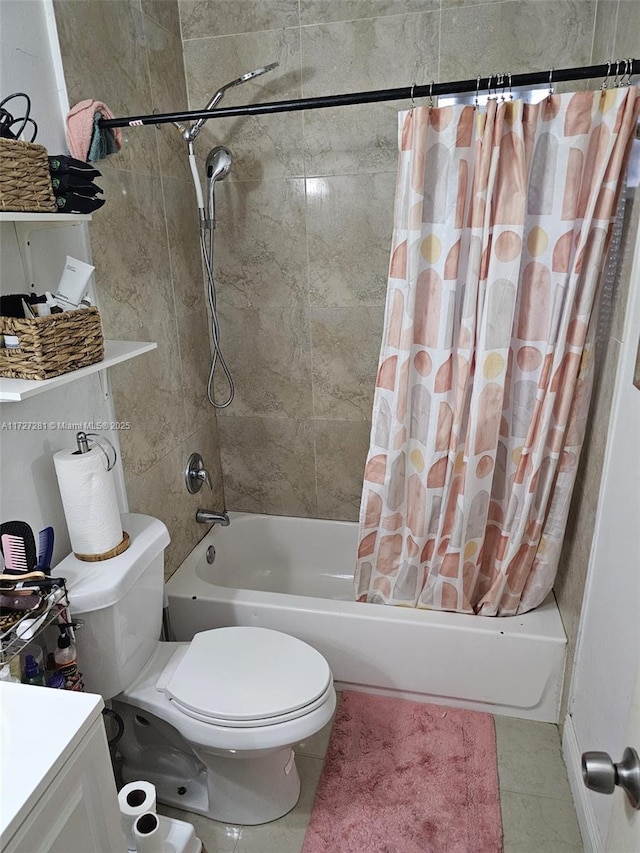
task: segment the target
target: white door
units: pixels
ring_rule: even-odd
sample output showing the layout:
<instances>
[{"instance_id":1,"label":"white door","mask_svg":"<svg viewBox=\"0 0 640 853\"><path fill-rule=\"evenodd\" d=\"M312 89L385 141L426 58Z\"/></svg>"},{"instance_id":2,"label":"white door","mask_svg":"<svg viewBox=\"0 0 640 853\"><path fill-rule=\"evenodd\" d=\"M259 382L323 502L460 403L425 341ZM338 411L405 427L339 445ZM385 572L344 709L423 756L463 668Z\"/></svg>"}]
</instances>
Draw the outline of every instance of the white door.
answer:
<instances>
[{"instance_id":1,"label":"white door","mask_svg":"<svg viewBox=\"0 0 640 853\"><path fill-rule=\"evenodd\" d=\"M567 719L565 723L563 747L586 850L596 853L638 853L640 849L640 812L631 808L624 793L618 788L610 797L586 790L581 781L580 754L589 750L607 751L614 762L620 761L624 748L631 745L640 753L640 714L638 697L640 672L640 389L633 386L640 333L640 240L636 234L631 283L612 410L595 528ZM636 193L635 205L640 203L640 194Z\"/></svg>"}]
</instances>

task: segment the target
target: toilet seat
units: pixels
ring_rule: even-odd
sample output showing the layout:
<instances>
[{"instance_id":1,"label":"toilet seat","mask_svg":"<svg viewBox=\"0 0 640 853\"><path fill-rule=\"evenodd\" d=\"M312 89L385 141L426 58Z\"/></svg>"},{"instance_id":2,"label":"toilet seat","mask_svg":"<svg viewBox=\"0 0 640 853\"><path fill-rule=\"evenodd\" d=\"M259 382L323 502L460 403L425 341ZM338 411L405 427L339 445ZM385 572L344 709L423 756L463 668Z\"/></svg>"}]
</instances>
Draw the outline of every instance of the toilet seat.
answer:
<instances>
[{"instance_id":1,"label":"toilet seat","mask_svg":"<svg viewBox=\"0 0 640 853\"><path fill-rule=\"evenodd\" d=\"M196 634L189 645L180 649L171 659L158 680L155 688L165 693L175 708L185 715L213 725L235 728L250 728L275 725L302 717L326 703L333 690L331 671L323 656L303 641L281 632L255 627L236 626L209 630Z\"/></svg>"}]
</instances>

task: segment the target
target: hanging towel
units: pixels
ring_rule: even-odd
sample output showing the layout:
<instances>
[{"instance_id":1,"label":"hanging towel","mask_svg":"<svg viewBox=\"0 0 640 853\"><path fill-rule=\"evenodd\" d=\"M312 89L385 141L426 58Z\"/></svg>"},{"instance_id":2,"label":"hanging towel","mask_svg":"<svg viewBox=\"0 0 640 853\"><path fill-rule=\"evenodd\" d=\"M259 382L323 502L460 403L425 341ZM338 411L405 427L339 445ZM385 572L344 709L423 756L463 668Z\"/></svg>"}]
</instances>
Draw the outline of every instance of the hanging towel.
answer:
<instances>
[{"instance_id":1,"label":"hanging towel","mask_svg":"<svg viewBox=\"0 0 640 853\"><path fill-rule=\"evenodd\" d=\"M94 100L84 100L75 105L68 114L66 120L66 137L70 152L73 157L85 161L96 161L120 150L122 143L122 131L118 129L101 129L98 124L101 118L111 119L115 116L104 103Z\"/></svg>"}]
</instances>

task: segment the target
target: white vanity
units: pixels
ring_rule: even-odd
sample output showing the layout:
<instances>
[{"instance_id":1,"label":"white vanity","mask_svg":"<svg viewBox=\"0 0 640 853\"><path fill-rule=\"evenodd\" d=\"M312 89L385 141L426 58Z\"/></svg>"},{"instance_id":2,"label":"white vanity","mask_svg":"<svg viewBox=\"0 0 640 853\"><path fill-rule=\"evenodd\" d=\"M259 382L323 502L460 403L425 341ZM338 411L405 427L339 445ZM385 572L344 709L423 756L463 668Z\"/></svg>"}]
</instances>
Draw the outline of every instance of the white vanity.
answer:
<instances>
[{"instance_id":1,"label":"white vanity","mask_svg":"<svg viewBox=\"0 0 640 853\"><path fill-rule=\"evenodd\" d=\"M0 683L0 849L6 853L125 853L127 848L124 837L107 741L101 712L104 704L101 696L11 683Z\"/></svg>"}]
</instances>

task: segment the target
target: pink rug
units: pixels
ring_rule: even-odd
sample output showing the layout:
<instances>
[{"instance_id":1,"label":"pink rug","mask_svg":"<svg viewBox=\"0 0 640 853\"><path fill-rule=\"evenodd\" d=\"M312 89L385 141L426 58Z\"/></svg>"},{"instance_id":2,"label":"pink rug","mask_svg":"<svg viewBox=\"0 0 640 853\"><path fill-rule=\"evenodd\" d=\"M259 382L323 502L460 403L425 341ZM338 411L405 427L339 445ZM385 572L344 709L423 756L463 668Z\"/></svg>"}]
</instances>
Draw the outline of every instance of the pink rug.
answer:
<instances>
[{"instance_id":1,"label":"pink rug","mask_svg":"<svg viewBox=\"0 0 640 853\"><path fill-rule=\"evenodd\" d=\"M343 692L337 712L324 765L301 853L500 853L503 847L494 723L491 715L354 692Z\"/></svg>"}]
</instances>

